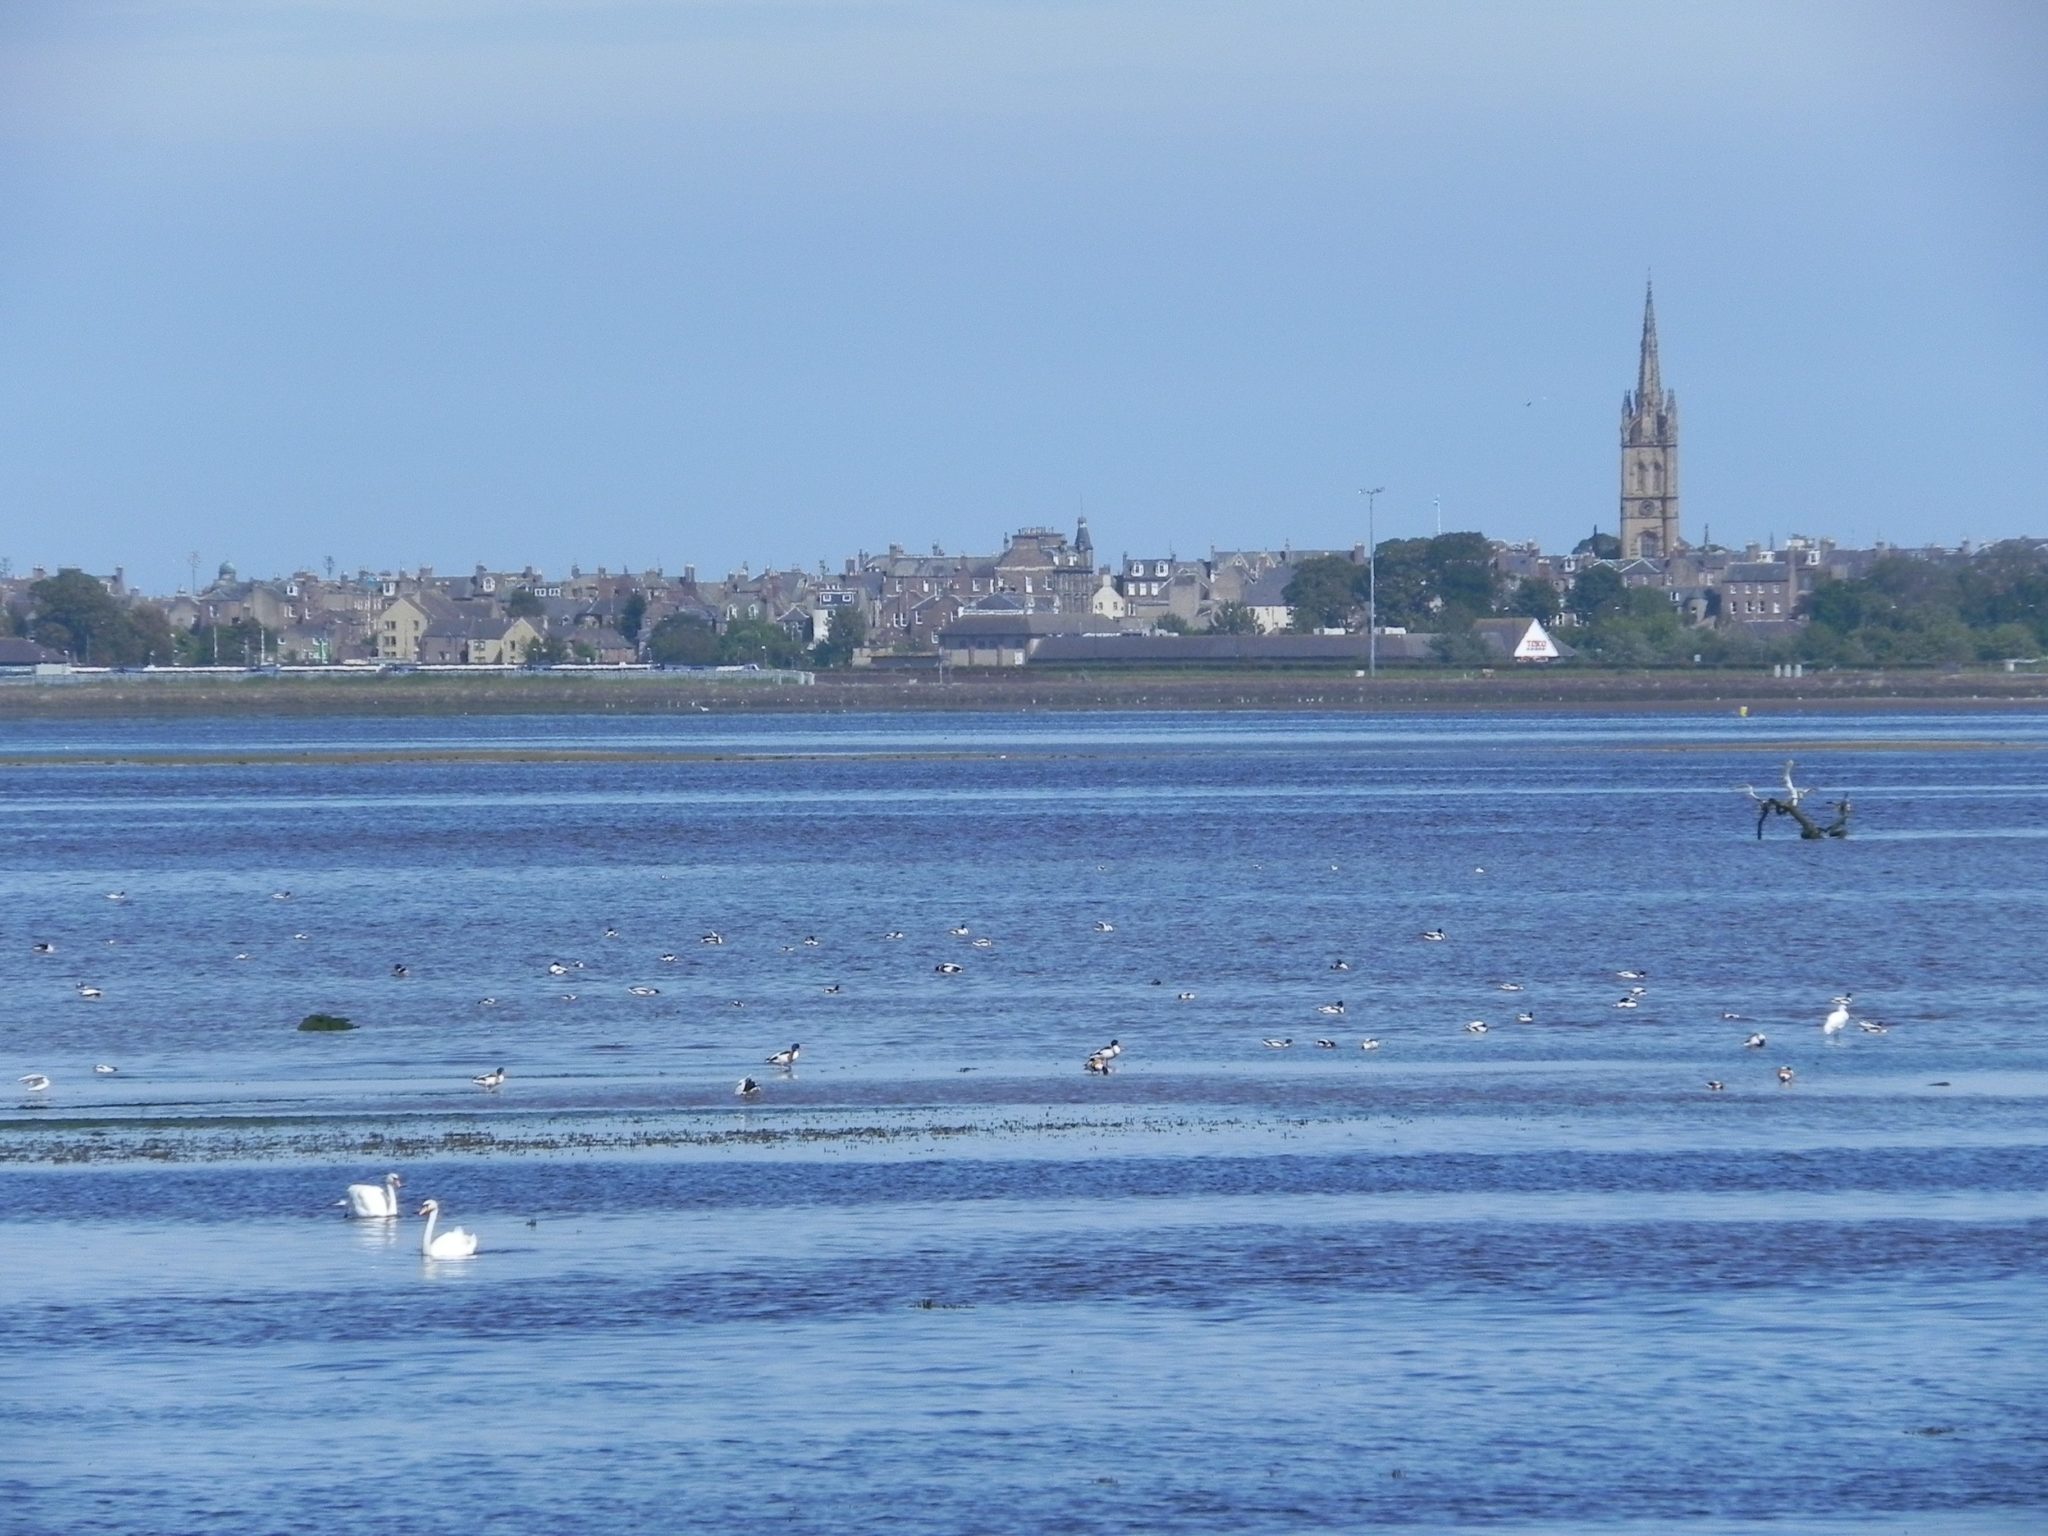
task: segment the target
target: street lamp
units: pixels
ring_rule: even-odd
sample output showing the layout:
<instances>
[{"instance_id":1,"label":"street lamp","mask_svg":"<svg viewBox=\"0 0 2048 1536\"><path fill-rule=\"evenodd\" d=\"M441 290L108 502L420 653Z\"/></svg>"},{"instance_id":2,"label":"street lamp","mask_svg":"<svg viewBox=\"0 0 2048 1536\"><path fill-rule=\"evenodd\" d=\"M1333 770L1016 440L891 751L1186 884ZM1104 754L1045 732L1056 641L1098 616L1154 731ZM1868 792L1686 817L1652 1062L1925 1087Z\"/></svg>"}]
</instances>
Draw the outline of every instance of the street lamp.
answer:
<instances>
[{"instance_id":1,"label":"street lamp","mask_svg":"<svg viewBox=\"0 0 2048 1536\"><path fill-rule=\"evenodd\" d=\"M1368 605L1369 673L1375 679L1377 674L1376 558L1376 535L1374 515L1376 497L1384 491L1384 486L1360 490L1368 502L1368 560L1369 582Z\"/></svg>"}]
</instances>

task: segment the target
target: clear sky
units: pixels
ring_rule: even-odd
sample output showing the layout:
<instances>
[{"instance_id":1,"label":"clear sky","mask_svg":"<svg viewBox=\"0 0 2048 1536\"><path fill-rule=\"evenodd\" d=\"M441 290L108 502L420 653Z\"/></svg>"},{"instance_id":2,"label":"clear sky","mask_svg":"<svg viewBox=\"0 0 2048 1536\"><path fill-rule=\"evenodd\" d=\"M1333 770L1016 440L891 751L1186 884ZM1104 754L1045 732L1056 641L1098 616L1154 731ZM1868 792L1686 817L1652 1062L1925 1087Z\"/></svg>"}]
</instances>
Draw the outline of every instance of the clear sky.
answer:
<instances>
[{"instance_id":1,"label":"clear sky","mask_svg":"<svg viewBox=\"0 0 2048 1536\"><path fill-rule=\"evenodd\" d=\"M1645 274L1655 275L1665 382L1681 397L1684 534L1734 544L1798 532L1907 543L2048 533L2048 6L1980 0L1898 3L1216 0L8 0L0 9L0 550L15 566L79 564L166 591L228 558L247 576L337 566L729 567L831 560L891 543L989 551L1014 527L1089 517L1102 558L1259 545L1344 546L1364 537L1364 485L1387 536L1464 528L1557 546L1616 523L1619 401L1633 382Z\"/></svg>"}]
</instances>

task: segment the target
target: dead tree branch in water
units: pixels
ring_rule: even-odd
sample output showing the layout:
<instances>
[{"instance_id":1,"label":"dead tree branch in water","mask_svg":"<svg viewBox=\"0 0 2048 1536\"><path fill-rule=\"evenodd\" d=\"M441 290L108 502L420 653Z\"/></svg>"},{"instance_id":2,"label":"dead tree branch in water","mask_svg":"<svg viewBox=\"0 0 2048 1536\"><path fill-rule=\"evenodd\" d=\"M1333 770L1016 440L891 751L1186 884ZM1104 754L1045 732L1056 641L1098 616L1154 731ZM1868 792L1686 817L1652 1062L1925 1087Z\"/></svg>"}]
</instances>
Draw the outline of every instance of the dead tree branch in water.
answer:
<instances>
[{"instance_id":1,"label":"dead tree branch in water","mask_svg":"<svg viewBox=\"0 0 2048 1536\"><path fill-rule=\"evenodd\" d=\"M1797 786L1793 777L1794 761L1786 760L1783 770L1784 795L1761 796L1751 784L1743 786L1748 795L1759 804L1756 837L1761 840L1766 822L1774 815L1790 817L1797 823L1803 840L1846 837L1852 805L1846 797L1830 803L1835 820L1824 825L1816 821L1801 805L1812 791Z\"/></svg>"}]
</instances>

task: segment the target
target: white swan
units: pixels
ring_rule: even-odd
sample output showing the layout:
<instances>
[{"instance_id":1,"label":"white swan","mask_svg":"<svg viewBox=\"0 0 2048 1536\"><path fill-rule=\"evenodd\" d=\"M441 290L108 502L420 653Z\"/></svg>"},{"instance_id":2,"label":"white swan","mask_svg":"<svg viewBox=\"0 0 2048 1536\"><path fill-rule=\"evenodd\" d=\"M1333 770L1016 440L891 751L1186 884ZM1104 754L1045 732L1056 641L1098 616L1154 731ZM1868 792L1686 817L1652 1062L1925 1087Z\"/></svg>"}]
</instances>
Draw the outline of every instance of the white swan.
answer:
<instances>
[{"instance_id":1,"label":"white swan","mask_svg":"<svg viewBox=\"0 0 2048 1536\"><path fill-rule=\"evenodd\" d=\"M459 1227L437 1236L436 1229L440 1207L437 1199L427 1199L417 1213L428 1218L421 1244L422 1257L433 1259L459 1259L473 1256L477 1250L478 1240L477 1235Z\"/></svg>"},{"instance_id":2,"label":"white swan","mask_svg":"<svg viewBox=\"0 0 2048 1536\"><path fill-rule=\"evenodd\" d=\"M404 1182L399 1174L392 1172L387 1174L381 1183L359 1183L348 1186L345 1200L337 1203L346 1205L351 1218L397 1218L401 1213L397 1192Z\"/></svg>"},{"instance_id":3,"label":"white swan","mask_svg":"<svg viewBox=\"0 0 2048 1536\"><path fill-rule=\"evenodd\" d=\"M1853 999L1853 994L1846 994L1833 999L1835 1006L1822 1022L1823 1035L1830 1036L1836 1035L1844 1029L1850 1020L1849 1004Z\"/></svg>"},{"instance_id":4,"label":"white swan","mask_svg":"<svg viewBox=\"0 0 2048 1536\"><path fill-rule=\"evenodd\" d=\"M51 1084L51 1079L45 1074L33 1072L22 1076L18 1080L31 1093L47 1091Z\"/></svg>"}]
</instances>

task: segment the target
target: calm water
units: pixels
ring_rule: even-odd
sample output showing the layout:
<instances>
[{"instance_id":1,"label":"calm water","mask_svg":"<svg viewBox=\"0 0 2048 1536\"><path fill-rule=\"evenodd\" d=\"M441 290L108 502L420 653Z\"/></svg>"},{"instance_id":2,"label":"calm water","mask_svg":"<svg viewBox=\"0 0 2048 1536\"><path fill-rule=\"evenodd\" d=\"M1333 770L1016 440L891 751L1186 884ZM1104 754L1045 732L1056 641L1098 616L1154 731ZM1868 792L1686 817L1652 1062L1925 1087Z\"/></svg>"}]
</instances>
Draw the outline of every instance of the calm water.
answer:
<instances>
[{"instance_id":1,"label":"calm water","mask_svg":"<svg viewBox=\"0 0 2048 1536\"><path fill-rule=\"evenodd\" d=\"M0 725L0 1348L0 1530L37 1531L933 1531L2038 1531L2048 1508L2048 718L1919 715L1800 719L1145 717L195 722ZM1858 833L1840 845L1754 837L1740 781L1770 779L1788 754L1821 790L1854 795ZM417 1222L346 1222L332 1202L391 1168L483 1238L471 1262L423 1262ZM464 747L616 750L614 761L462 761ZM1839 991L1888 1033L1818 1028ZM313 1010L351 1016L352 1034L296 1032ZM1107 1078L1080 1064L1113 1037L1126 1048ZM762 1060L800 1041L792 1074Z\"/></svg>"}]
</instances>

